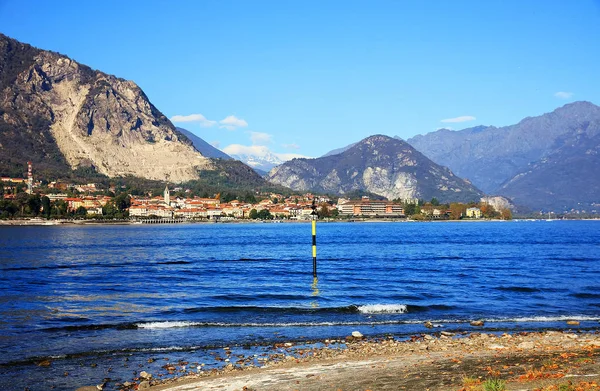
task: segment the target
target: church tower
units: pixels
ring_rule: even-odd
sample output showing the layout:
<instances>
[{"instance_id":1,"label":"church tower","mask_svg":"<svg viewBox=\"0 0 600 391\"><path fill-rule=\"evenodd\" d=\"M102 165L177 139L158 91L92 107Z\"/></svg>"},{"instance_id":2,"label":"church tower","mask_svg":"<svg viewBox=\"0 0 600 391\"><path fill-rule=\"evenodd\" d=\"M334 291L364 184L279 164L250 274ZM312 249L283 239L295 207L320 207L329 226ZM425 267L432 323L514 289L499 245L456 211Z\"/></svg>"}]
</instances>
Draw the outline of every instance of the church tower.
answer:
<instances>
[{"instance_id":1,"label":"church tower","mask_svg":"<svg viewBox=\"0 0 600 391\"><path fill-rule=\"evenodd\" d=\"M165 188L164 193L164 202L166 205L170 205L170 192L167 185Z\"/></svg>"}]
</instances>

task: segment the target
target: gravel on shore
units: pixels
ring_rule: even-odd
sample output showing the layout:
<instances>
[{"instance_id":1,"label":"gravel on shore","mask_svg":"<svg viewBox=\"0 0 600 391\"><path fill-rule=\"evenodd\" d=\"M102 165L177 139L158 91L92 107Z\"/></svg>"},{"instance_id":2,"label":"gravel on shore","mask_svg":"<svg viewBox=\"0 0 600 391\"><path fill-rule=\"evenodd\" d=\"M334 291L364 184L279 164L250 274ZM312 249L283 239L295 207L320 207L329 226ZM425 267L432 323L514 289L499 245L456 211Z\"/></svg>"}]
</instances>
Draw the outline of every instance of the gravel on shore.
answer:
<instances>
[{"instance_id":1,"label":"gravel on shore","mask_svg":"<svg viewBox=\"0 0 600 391\"><path fill-rule=\"evenodd\" d=\"M122 390L147 389L152 391L233 390L247 391L280 390L455 390L470 391L483 390L483 383L493 378L505 383L505 390L600 390L597 384L600 380L600 332L546 331L497 334L444 332L416 335L407 340L398 340L391 336L384 338L349 337L341 344L337 341L323 341L323 347L303 348L290 343L275 344L271 354L257 365L254 357L228 356L228 348L224 349L228 364L222 369L203 370L203 366L186 363L165 365L166 370L185 373L181 377L159 380L162 375L143 373L131 382L119 386Z\"/></svg>"}]
</instances>

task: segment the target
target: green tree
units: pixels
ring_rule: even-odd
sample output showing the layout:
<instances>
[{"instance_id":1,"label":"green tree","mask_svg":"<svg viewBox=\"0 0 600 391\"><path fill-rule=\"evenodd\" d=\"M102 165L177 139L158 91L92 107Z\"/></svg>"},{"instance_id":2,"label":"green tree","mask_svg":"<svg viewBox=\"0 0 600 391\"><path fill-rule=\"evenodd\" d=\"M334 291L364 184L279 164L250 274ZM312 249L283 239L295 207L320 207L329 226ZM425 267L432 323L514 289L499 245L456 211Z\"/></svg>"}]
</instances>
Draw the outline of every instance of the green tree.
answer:
<instances>
[{"instance_id":1,"label":"green tree","mask_svg":"<svg viewBox=\"0 0 600 391\"><path fill-rule=\"evenodd\" d=\"M45 196L41 198L41 204L43 215L47 218L49 218L51 213L51 204L50 199L46 196Z\"/></svg>"},{"instance_id":2,"label":"green tree","mask_svg":"<svg viewBox=\"0 0 600 391\"><path fill-rule=\"evenodd\" d=\"M327 203L322 203L319 210L318 209L318 214L319 218L324 218L332 216Z\"/></svg>"},{"instance_id":3,"label":"green tree","mask_svg":"<svg viewBox=\"0 0 600 391\"><path fill-rule=\"evenodd\" d=\"M20 215L24 215L25 213L25 208L28 202L29 197L27 193L22 192L20 192L16 194L15 198L15 202L18 207L19 213L20 211Z\"/></svg>"},{"instance_id":4,"label":"green tree","mask_svg":"<svg viewBox=\"0 0 600 391\"><path fill-rule=\"evenodd\" d=\"M85 207L81 206L80 206L76 209L75 214L76 216L81 217L85 217L87 214L87 210Z\"/></svg>"},{"instance_id":5,"label":"green tree","mask_svg":"<svg viewBox=\"0 0 600 391\"><path fill-rule=\"evenodd\" d=\"M221 195L221 201L225 203L229 203L230 202L236 198L234 194L228 192Z\"/></svg>"},{"instance_id":6,"label":"green tree","mask_svg":"<svg viewBox=\"0 0 600 391\"><path fill-rule=\"evenodd\" d=\"M272 200L273 204L278 204L279 202L278 198L277 199L276 197Z\"/></svg>"},{"instance_id":7,"label":"green tree","mask_svg":"<svg viewBox=\"0 0 600 391\"><path fill-rule=\"evenodd\" d=\"M431 205L435 206L439 206L440 204L439 200L435 197L434 196L431 200Z\"/></svg>"},{"instance_id":8,"label":"green tree","mask_svg":"<svg viewBox=\"0 0 600 391\"><path fill-rule=\"evenodd\" d=\"M3 218L15 217L14 216L19 210L19 209L18 205L14 202L10 200L6 200L0 199L0 216Z\"/></svg>"},{"instance_id":9,"label":"green tree","mask_svg":"<svg viewBox=\"0 0 600 391\"><path fill-rule=\"evenodd\" d=\"M29 195L27 201L27 210L28 214L35 216L37 216L39 213L42 206L41 197L37 194L32 194L34 195Z\"/></svg>"},{"instance_id":10,"label":"green tree","mask_svg":"<svg viewBox=\"0 0 600 391\"><path fill-rule=\"evenodd\" d=\"M257 219L258 217L258 213L256 209L252 209L249 214L249 218L252 219Z\"/></svg>"},{"instance_id":11,"label":"green tree","mask_svg":"<svg viewBox=\"0 0 600 391\"><path fill-rule=\"evenodd\" d=\"M130 196L126 193L122 193L115 197L113 201L115 206L118 210L119 212L124 213L131 205L131 200Z\"/></svg>"},{"instance_id":12,"label":"green tree","mask_svg":"<svg viewBox=\"0 0 600 391\"><path fill-rule=\"evenodd\" d=\"M243 200L245 203L249 203L254 204L256 203L256 199L254 195L250 193L246 193L244 196Z\"/></svg>"},{"instance_id":13,"label":"green tree","mask_svg":"<svg viewBox=\"0 0 600 391\"><path fill-rule=\"evenodd\" d=\"M51 203L50 213L50 217L53 218L57 218L65 216L67 213L67 205L65 201L63 200L57 200Z\"/></svg>"},{"instance_id":14,"label":"green tree","mask_svg":"<svg viewBox=\"0 0 600 391\"><path fill-rule=\"evenodd\" d=\"M257 217L262 220L269 220L273 219L273 217L269 210L267 209L263 209L257 213Z\"/></svg>"},{"instance_id":15,"label":"green tree","mask_svg":"<svg viewBox=\"0 0 600 391\"><path fill-rule=\"evenodd\" d=\"M115 206L113 202L108 203L102 207L102 215L108 218L115 218L119 212L118 208Z\"/></svg>"},{"instance_id":16,"label":"green tree","mask_svg":"<svg viewBox=\"0 0 600 391\"><path fill-rule=\"evenodd\" d=\"M403 207L405 215L408 216L412 216L420 214L421 211L419 205L418 205L410 203L408 204L404 204L404 207Z\"/></svg>"}]
</instances>

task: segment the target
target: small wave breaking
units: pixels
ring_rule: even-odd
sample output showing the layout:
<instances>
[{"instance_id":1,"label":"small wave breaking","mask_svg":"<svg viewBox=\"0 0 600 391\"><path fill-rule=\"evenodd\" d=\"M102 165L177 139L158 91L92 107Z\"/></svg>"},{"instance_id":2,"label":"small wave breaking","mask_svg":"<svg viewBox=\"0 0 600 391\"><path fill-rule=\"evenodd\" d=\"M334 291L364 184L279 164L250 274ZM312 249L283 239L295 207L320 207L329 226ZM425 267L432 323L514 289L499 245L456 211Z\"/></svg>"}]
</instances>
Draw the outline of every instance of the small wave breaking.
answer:
<instances>
[{"instance_id":1,"label":"small wave breaking","mask_svg":"<svg viewBox=\"0 0 600 391\"><path fill-rule=\"evenodd\" d=\"M357 306L357 310L361 313L366 314L403 314L408 312L408 305L402 304L374 304L368 305Z\"/></svg>"}]
</instances>

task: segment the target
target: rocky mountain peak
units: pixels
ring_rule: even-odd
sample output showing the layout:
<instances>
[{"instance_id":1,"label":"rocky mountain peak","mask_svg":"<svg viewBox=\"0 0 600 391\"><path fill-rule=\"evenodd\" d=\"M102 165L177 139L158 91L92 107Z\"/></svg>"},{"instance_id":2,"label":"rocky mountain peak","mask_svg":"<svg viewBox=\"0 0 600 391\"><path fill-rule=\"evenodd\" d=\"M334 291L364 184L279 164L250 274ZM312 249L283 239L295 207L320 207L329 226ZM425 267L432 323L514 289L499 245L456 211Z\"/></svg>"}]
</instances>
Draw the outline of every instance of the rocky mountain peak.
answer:
<instances>
[{"instance_id":1,"label":"rocky mountain peak","mask_svg":"<svg viewBox=\"0 0 600 391\"><path fill-rule=\"evenodd\" d=\"M441 200L478 200L482 193L467 182L455 176L449 169L436 165L404 141L378 134L366 138L340 153L315 159L295 159L272 169L267 178L271 181L302 192L308 190L342 194L358 191L366 191L392 199L423 198L428 199L435 197Z\"/></svg>"},{"instance_id":2,"label":"rocky mountain peak","mask_svg":"<svg viewBox=\"0 0 600 391\"><path fill-rule=\"evenodd\" d=\"M144 93L134 82L96 71L65 56L52 52L37 49L0 34L0 128L6 130L4 136L14 139L26 137L35 141L30 152L53 149L52 158L63 161L72 169L84 166L91 166L98 172L111 177L128 175L176 182L197 179L199 170L211 169L212 163L198 152L187 138L179 133L167 118L152 104ZM27 160L26 156L11 155L11 151L2 151L8 155L6 165L22 165ZM43 160L49 158L48 153L37 158Z\"/></svg>"}]
</instances>

